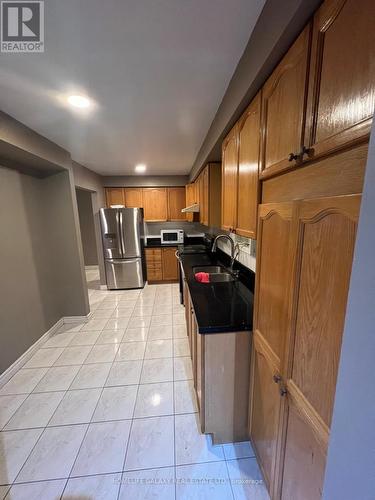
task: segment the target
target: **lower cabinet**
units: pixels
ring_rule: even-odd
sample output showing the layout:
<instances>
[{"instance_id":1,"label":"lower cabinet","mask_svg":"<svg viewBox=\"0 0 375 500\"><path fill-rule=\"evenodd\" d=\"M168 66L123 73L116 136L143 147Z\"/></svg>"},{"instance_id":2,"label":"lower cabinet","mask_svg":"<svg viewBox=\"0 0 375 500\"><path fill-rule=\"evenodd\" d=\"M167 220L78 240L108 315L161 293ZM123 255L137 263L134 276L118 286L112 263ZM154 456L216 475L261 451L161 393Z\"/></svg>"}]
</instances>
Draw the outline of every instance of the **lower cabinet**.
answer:
<instances>
[{"instance_id":1,"label":"lower cabinet","mask_svg":"<svg viewBox=\"0 0 375 500\"><path fill-rule=\"evenodd\" d=\"M361 197L359 194L309 199L287 202L262 204L260 208L255 317L255 324L251 378L252 382L250 417L250 433L252 442L272 498L315 500L321 499L342 337Z\"/></svg>"},{"instance_id":2,"label":"lower cabinet","mask_svg":"<svg viewBox=\"0 0 375 500\"><path fill-rule=\"evenodd\" d=\"M251 332L237 332L210 334L200 334L189 294L187 285L185 287L185 301L188 335L192 358L194 383L199 411L200 424L202 433L211 434L213 443L217 444L243 441L248 440L248 407L250 356Z\"/></svg>"},{"instance_id":3,"label":"lower cabinet","mask_svg":"<svg viewBox=\"0 0 375 500\"><path fill-rule=\"evenodd\" d=\"M148 282L174 282L178 281L179 275L178 262L175 253L178 247L168 247L164 248L145 248L147 275Z\"/></svg>"}]
</instances>

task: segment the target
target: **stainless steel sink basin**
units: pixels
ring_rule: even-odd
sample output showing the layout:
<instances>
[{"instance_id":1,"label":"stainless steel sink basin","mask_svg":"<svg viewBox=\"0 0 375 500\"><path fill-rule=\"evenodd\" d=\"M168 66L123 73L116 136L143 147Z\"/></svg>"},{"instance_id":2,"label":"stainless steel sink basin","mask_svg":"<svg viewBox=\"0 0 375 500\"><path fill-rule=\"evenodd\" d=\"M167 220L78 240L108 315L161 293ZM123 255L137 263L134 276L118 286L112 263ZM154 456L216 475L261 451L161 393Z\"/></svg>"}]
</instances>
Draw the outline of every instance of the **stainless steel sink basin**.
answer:
<instances>
[{"instance_id":1,"label":"stainless steel sink basin","mask_svg":"<svg viewBox=\"0 0 375 500\"><path fill-rule=\"evenodd\" d=\"M204 272L209 274L210 283L215 282L230 282L235 281L235 278L228 270L221 266L200 266L198 267L193 267L194 274L201 272Z\"/></svg>"},{"instance_id":2,"label":"stainless steel sink basin","mask_svg":"<svg viewBox=\"0 0 375 500\"><path fill-rule=\"evenodd\" d=\"M201 266L193 267L193 269L194 273L205 272L210 274L212 273L219 274L224 273L229 274L227 270L224 267L220 266L211 266L207 265L209 266Z\"/></svg>"},{"instance_id":3,"label":"stainless steel sink basin","mask_svg":"<svg viewBox=\"0 0 375 500\"><path fill-rule=\"evenodd\" d=\"M235 281L235 278L229 273L210 273L210 282L231 282Z\"/></svg>"}]
</instances>

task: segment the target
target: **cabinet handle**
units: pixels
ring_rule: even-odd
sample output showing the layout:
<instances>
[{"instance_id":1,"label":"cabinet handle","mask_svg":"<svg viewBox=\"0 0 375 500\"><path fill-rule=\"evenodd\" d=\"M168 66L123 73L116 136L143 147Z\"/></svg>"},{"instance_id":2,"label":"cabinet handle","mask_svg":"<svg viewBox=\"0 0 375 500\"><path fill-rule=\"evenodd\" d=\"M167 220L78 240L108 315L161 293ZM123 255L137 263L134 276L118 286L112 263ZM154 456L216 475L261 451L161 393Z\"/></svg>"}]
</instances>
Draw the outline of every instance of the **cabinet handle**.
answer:
<instances>
[{"instance_id":1,"label":"cabinet handle","mask_svg":"<svg viewBox=\"0 0 375 500\"><path fill-rule=\"evenodd\" d=\"M287 390L285 384L283 383L281 375L277 374L274 374L273 377L273 381L277 384L279 384L279 392L282 397L286 395L287 394Z\"/></svg>"},{"instance_id":2,"label":"cabinet handle","mask_svg":"<svg viewBox=\"0 0 375 500\"><path fill-rule=\"evenodd\" d=\"M300 159L303 160L304 155L310 155L312 153L312 149L305 146L303 146L299 156L300 156Z\"/></svg>"}]
</instances>

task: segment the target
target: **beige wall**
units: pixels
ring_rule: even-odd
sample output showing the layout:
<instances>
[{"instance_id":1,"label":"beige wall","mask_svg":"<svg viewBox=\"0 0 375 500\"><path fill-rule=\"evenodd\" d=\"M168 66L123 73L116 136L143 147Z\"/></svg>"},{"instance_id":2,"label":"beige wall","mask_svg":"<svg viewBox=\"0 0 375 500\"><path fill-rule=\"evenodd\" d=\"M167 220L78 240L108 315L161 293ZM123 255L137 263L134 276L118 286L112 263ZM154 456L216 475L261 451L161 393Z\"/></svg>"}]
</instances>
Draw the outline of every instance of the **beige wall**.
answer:
<instances>
[{"instance_id":1,"label":"beige wall","mask_svg":"<svg viewBox=\"0 0 375 500\"><path fill-rule=\"evenodd\" d=\"M43 179L38 179L0 166L0 229L1 233L0 258L0 337L1 341L0 360L0 372L4 371L54 324L58 320L63 316L86 315L89 311L88 300L82 270L82 264L74 213L70 174L68 170Z\"/></svg>"},{"instance_id":2,"label":"beige wall","mask_svg":"<svg viewBox=\"0 0 375 500\"><path fill-rule=\"evenodd\" d=\"M106 283L103 252L102 247L99 213L100 208L105 207L105 198L103 184L103 178L94 172L73 161L72 164L72 171L74 179L74 184L76 188L83 189L91 193L91 197L94 221L95 231L96 252L98 257L98 261L100 277L100 281L103 286Z\"/></svg>"},{"instance_id":3,"label":"beige wall","mask_svg":"<svg viewBox=\"0 0 375 500\"><path fill-rule=\"evenodd\" d=\"M133 176L105 176L102 178L103 186L108 187L143 187L166 186L185 186L188 182L188 175L152 176L135 175Z\"/></svg>"},{"instance_id":4,"label":"beige wall","mask_svg":"<svg viewBox=\"0 0 375 500\"><path fill-rule=\"evenodd\" d=\"M76 188L76 192L81 236L82 241L85 266L94 266L98 265L98 257L97 253L96 240L92 199L92 193L81 189Z\"/></svg>"}]
</instances>

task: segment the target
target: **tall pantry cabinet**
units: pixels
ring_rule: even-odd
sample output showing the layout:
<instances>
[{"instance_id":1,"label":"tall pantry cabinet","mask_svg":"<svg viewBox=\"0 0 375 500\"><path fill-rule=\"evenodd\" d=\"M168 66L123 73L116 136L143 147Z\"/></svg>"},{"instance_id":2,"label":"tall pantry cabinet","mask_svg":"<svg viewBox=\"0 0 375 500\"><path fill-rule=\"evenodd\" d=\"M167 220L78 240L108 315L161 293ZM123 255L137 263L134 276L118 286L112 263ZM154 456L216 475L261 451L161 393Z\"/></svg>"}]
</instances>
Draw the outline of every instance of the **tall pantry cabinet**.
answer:
<instances>
[{"instance_id":1,"label":"tall pantry cabinet","mask_svg":"<svg viewBox=\"0 0 375 500\"><path fill-rule=\"evenodd\" d=\"M261 161L262 196L258 212L258 246L251 376L251 404L249 410L249 429L252 442L272 499L295 500L316 500L321 498L329 439L342 337L367 153L369 132L375 105L375 30L369 26L375 16L375 4L369 0L328 0L323 3L312 20L284 57L262 89L262 116ZM284 131L284 116L279 110L292 110L293 126ZM281 134L275 129L278 122Z\"/></svg>"}]
</instances>

